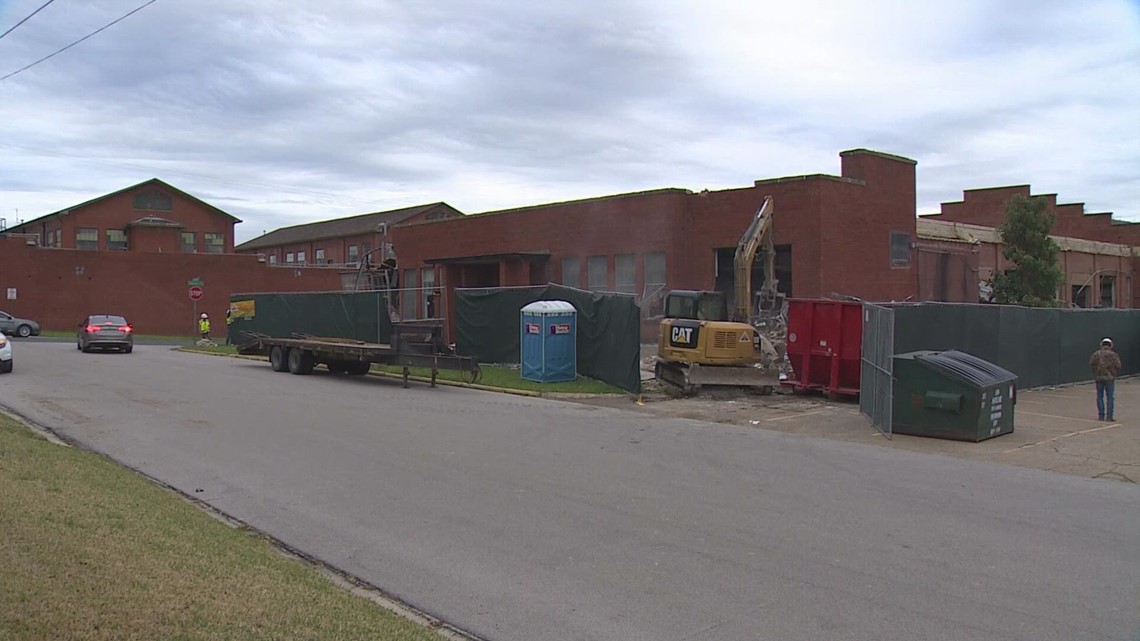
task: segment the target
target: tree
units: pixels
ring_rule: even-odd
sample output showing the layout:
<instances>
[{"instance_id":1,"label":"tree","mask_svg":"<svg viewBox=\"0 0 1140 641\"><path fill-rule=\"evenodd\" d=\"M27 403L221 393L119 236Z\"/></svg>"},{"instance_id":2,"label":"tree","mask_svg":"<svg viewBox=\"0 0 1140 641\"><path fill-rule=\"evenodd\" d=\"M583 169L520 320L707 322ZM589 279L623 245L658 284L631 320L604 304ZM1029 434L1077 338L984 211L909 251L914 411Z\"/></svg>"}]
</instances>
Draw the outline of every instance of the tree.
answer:
<instances>
[{"instance_id":1,"label":"tree","mask_svg":"<svg viewBox=\"0 0 1140 641\"><path fill-rule=\"evenodd\" d=\"M1062 271L1057 265L1058 245L1049 235L1055 222L1055 216L1048 210L1044 198L1031 199L1017 194L1006 203L1006 221L998 229L1004 245L1003 255L1011 266L994 275L991 281L996 302L1000 303L1038 307L1058 306L1057 291L1062 281Z\"/></svg>"}]
</instances>

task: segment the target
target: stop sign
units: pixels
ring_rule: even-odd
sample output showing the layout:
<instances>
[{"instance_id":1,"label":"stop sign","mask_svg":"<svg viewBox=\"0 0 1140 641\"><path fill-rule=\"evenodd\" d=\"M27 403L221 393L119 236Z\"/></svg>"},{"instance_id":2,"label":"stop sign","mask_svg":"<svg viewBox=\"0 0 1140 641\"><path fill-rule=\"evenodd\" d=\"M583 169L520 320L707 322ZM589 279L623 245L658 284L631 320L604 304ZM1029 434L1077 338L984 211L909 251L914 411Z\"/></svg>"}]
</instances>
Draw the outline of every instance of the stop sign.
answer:
<instances>
[{"instance_id":1,"label":"stop sign","mask_svg":"<svg viewBox=\"0 0 1140 641\"><path fill-rule=\"evenodd\" d=\"M198 286L191 286L189 289L189 298L193 301L199 301L203 295L203 291L202 287Z\"/></svg>"}]
</instances>

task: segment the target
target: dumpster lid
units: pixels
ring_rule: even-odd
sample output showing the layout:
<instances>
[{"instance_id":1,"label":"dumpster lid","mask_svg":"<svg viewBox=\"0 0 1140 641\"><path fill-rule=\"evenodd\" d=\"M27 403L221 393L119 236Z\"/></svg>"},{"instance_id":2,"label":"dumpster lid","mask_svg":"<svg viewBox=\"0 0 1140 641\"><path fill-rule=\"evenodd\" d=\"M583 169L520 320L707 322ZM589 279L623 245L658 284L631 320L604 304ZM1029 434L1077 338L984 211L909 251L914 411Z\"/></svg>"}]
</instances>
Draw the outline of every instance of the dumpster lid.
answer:
<instances>
[{"instance_id":1,"label":"dumpster lid","mask_svg":"<svg viewBox=\"0 0 1140 641\"><path fill-rule=\"evenodd\" d=\"M941 352L916 354L915 358L936 368L952 374L963 380L981 387L1016 381L1017 376L1011 372L992 363L967 353L955 350L949 350Z\"/></svg>"},{"instance_id":2,"label":"dumpster lid","mask_svg":"<svg viewBox=\"0 0 1140 641\"><path fill-rule=\"evenodd\" d=\"M566 301L547 301L546 300L533 302L521 308L522 312L538 314L563 314L576 312L576 308L570 303Z\"/></svg>"}]
</instances>

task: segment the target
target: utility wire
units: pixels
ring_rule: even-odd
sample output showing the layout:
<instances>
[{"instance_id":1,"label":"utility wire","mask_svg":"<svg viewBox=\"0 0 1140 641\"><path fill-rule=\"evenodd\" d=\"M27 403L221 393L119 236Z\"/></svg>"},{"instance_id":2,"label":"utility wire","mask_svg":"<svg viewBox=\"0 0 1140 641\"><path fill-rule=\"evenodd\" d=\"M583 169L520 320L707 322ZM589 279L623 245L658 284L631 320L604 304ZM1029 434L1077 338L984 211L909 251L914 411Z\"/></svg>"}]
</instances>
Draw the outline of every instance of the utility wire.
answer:
<instances>
[{"instance_id":1,"label":"utility wire","mask_svg":"<svg viewBox=\"0 0 1140 641\"><path fill-rule=\"evenodd\" d=\"M5 80L37 65L79 44L105 30L157 1L158 0L149 0L149 1L102 27L78 40L24 67L1 77L0 81Z\"/></svg>"},{"instance_id":2,"label":"utility wire","mask_svg":"<svg viewBox=\"0 0 1140 641\"><path fill-rule=\"evenodd\" d=\"M49 0L43 4L29 15L0 35L0 40L6 36L24 23L43 9L55 1L53 0Z\"/></svg>"}]
</instances>

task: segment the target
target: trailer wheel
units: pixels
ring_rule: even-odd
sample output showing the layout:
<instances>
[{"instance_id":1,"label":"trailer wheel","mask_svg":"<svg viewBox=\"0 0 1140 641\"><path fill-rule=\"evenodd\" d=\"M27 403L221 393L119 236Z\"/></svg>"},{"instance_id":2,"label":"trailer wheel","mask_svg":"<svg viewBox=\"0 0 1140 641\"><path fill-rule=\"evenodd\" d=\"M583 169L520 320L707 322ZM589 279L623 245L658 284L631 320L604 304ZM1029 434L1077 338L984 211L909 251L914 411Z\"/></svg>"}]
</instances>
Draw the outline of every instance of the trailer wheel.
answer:
<instances>
[{"instance_id":1,"label":"trailer wheel","mask_svg":"<svg viewBox=\"0 0 1140 641\"><path fill-rule=\"evenodd\" d=\"M298 375L306 375L311 373L315 365L315 361L311 352L301 349L295 348L289 350L287 361L288 363L288 371L293 374Z\"/></svg>"},{"instance_id":2,"label":"trailer wheel","mask_svg":"<svg viewBox=\"0 0 1140 641\"><path fill-rule=\"evenodd\" d=\"M281 346L273 346L270 351L269 358L272 370L275 372L284 372L289 371L288 360L289 349Z\"/></svg>"},{"instance_id":3,"label":"trailer wheel","mask_svg":"<svg viewBox=\"0 0 1140 641\"><path fill-rule=\"evenodd\" d=\"M346 363L342 361L331 361L326 364L327 368L330 373L338 374L342 373L347 372Z\"/></svg>"},{"instance_id":4,"label":"trailer wheel","mask_svg":"<svg viewBox=\"0 0 1140 641\"><path fill-rule=\"evenodd\" d=\"M349 374L358 376L368 374L371 368L371 363L367 362L351 362L346 364L346 370Z\"/></svg>"}]
</instances>

